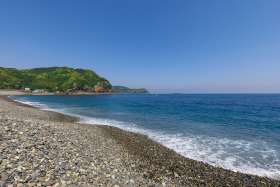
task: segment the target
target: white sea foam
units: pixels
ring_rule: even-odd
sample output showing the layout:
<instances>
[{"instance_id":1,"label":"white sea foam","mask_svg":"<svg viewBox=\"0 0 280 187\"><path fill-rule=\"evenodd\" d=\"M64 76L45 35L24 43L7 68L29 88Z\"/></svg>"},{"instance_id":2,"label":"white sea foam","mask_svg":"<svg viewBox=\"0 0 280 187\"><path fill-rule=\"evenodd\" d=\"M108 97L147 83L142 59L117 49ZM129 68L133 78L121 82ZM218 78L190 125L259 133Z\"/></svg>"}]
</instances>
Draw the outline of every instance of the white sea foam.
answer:
<instances>
[{"instance_id":1,"label":"white sea foam","mask_svg":"<svg viewBox=\"0 0 280 187\"><path fill-rule=\"evenodd\" d=\"M268 178L280 179L280 162L279 153L275 150L271 148L264 142L253 142L242 140L233 140L226 138L219 138L200 135L182 134L171 134L163 132L142 128L133 123L124 122L115 120L87 117L71 113L68 112L62 109L53 109L39 102L35 102L16 100L15 101L41 108L41 109L54 111L80 118L80 123L85 123L95 125L105 125L117 127L121 129L146 135L152 139L188 158L189 158L207 163L211 165L220 167L234 171L256 175L270 177ZM255 159L255 155L259 155L270 162L268 163L263 163Z\"/></svg>"},{"instance_id":2,"label":"white sea foam","mask_svg":"<svg viewBox=\"0 0 280 187\"><path fill-rule=\"evenodd\" d=\"M48 106L39 102L34 102L23 100L19 100L11 98L15 101L26 105L27 105L41 108L42 110L45 106L46 107Z\"/></svg>"},{"instance_id":3,"label":"white sea foam","mask_svg":"<svg viewBox=\"0 0 280 187\"><path fill-rule=\"evenodd\" d=\"M225 138L218 138L205 136L176 134L171 134L140 128L136 124L107 119L89 118L82 118L81 123L98 124L113 126L129 131L144 134L156 141L184 156L189 158L207 163L211 165L220 167L234 171L273 178L276 179L280 179L280 161L275 150L272 149L263 142L251 142L243 140L233 140ZM266 165L257 161L253 158L254 154L262 155L270 158L271 163ZM246 154L252 154L251 160L242 156Z\"/></svg>"},{"instance_id":4,"label":"white sea foam","mask_svg":"<svg viewBox=\"0 0 280 187\"><path fill-rule=\"evenodd\" d=\"M62 113L64 113L64 110L55 109L51 108L47 105L40 102L30 101L23 100L19 100L12 98L14 101L27 105L39 108L42 110L51 111ZM73 114L68 114L71 115Z\"/></svg>"}]
</instances>

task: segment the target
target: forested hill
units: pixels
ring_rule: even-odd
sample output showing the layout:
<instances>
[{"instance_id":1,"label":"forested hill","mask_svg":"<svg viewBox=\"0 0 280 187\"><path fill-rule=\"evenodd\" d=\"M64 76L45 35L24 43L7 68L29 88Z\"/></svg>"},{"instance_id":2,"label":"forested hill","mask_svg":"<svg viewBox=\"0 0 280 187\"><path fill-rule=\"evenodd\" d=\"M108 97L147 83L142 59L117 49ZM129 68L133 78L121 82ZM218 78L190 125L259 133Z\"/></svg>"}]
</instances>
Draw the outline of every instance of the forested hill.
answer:
<instances>
[{"instance_id":1,"label":"forested hill","mask_svg":"<svg viewBox=\"0 0 280 187\"><path fill-rule=\"evenodd\" d=\"M142 88L134 89L122 86L113 86L112 88L112 92L117 93L149 93L148 90L147 90L144 88Z\"/></svg>"},{"instance_id":2,"label":"forested hill","mask_svg":"<svg viewBox=\"0 0 280 187\"><path fill-rule=\"evenodd\" d=\"M12 68L6 68L0 67L0 89L29 89L33 90L40 89L52 92L60 91L63 92L81 90L86 91L105 92L110 91L112 87L109 81L101 77L91 70L81 69L76 69L65 67L56 67L42 68L28 69L20 70Z\"/></svg>"}]
</instances>

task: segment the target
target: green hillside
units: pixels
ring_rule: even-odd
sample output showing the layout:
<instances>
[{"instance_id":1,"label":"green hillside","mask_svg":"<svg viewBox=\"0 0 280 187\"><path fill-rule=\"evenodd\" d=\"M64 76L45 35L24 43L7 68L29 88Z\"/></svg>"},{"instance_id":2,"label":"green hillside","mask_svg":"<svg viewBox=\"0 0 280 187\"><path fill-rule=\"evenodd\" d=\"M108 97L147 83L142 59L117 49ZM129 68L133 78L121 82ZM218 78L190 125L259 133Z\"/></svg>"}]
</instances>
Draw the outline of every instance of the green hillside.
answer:
<instances>
[{"instance_id":1,"label":"green hillside","mask_svg":"<svg viewBox=\"0 0 280 187\"><path fill-rule=\"evenodd\" d=\"M4 68L0 67L0 89L19 89L30 88L31 90L42 89L52 92L59 91L65 92L70 90L73 91L77 90L92 91L104 92L109 91L112 87L109 81L99 76L94 72L90 70L80 69L76 69L65 67L58 67L42 68L28 69L20 70L12 68Z\"/></svg>"}]
</instances>

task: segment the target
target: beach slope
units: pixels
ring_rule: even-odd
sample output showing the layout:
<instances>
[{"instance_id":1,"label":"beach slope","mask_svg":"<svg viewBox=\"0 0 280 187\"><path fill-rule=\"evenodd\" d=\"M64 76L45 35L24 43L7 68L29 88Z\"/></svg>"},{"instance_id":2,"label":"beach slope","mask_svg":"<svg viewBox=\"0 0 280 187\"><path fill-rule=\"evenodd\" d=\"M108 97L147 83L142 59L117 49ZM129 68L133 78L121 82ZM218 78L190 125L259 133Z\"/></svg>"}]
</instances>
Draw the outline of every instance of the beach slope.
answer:
<instances>
[{"instance_id":1,"label":"beach slope","mask_svg":"<svg viewBox=\"0 0 280 187\"><path fill-rule=\"evenodd\" d=\"M96 186L173 186L280 186L279 181L261 177L233 172L220 168L213 167L207 164L182 157L175 152L151 140L145 136L129 132L124 131L114 127L82 124L76 123L77 119L72 117L48 111L44 111L28 106L16 103L4 96L0 96L0 171L1 175L0 180L0 185L17 184L27 184L30 186L66 186L70 185L79 186L85 185Z\"/></svg>"}]
</instances>

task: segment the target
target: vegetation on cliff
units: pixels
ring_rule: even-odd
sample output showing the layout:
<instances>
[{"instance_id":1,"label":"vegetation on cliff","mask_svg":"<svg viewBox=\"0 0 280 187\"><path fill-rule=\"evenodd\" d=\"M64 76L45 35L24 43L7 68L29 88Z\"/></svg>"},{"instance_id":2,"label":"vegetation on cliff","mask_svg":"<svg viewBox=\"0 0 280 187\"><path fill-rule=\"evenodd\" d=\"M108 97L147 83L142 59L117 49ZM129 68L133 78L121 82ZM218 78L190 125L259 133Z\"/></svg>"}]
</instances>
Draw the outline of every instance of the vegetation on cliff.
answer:
<instances>
[{"instance_id":1,"label":"vegetation on cliff","mask_svg":"<svg viewBox=\"0 0 280 187\"><path fill-rule=\"evenodd\" d=\"M105 92L110 91L112 87L109 81L101 77L91 70L80 69L76 69L65 67L58 67L42 68L28 69L20 70L12 68L4 68L0 67L0 89L21 89L30 88L31 90L42 89L51 92L60 91L62 92L79 90Z\"/></svg>"}]
</instances>

